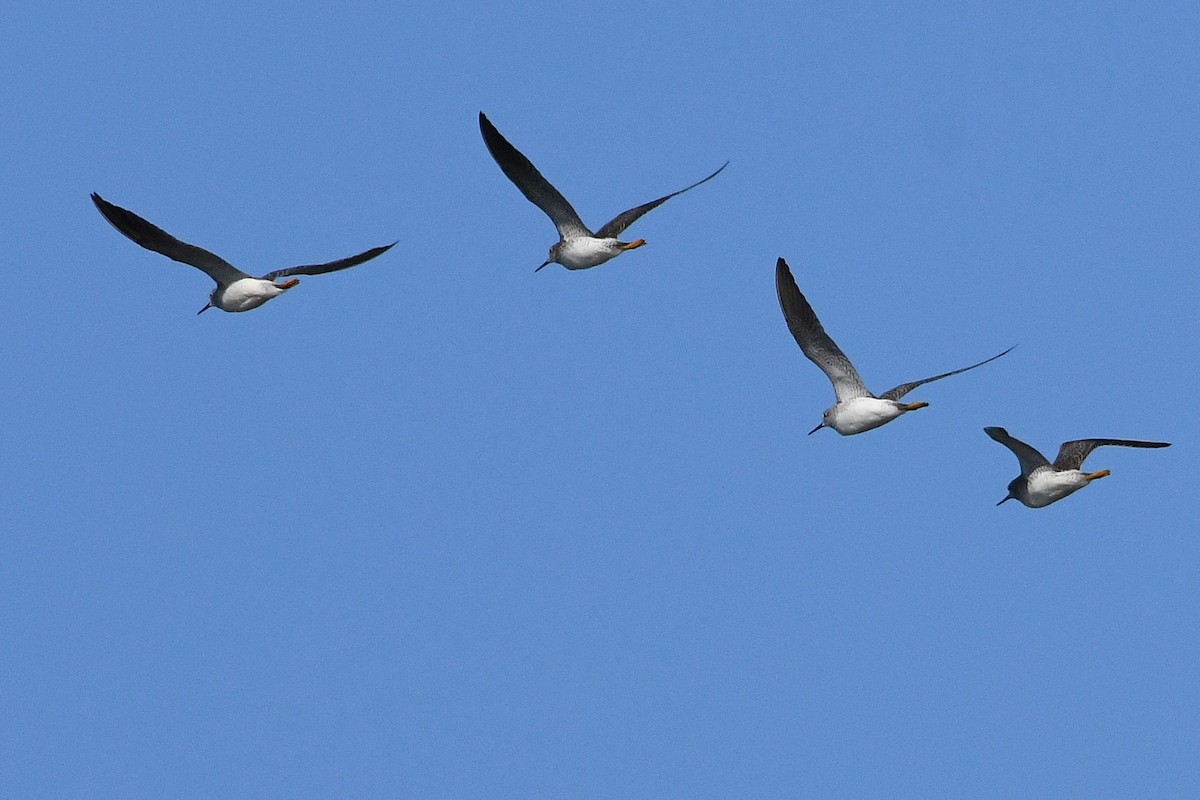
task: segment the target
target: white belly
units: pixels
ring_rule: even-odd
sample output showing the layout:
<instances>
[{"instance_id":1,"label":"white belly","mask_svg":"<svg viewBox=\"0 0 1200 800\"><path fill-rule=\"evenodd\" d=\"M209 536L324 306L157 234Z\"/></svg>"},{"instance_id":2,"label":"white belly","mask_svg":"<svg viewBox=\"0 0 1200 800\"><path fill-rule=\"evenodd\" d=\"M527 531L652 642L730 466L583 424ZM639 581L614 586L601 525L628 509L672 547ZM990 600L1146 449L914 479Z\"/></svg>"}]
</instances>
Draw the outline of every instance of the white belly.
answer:
<instances>
[{"instance_id":1,"label":"white belly","mask_svg":"<svg viewBox=\"0 0 1200 800\"><path fill-rule=\"evenodd\" d=\"M1059 471L1044 469L1030 475L1027 481L1027 506L1035 508L1044 507L1071 494L1089 483L1083 472L1076 470Z\"/></svg>"},{"instance_id":2,"label":"white belly","mask_svg":"<svg viewBox=\"0 0 1200 800\"><path fill-rule=\"evenodd\" d=\"M615 239L601 239L590 237L582 237L564 240L558 247L557 262L569 269L584 269L596 266L609 260L622 252Z\"/></svg>"},{"instance_id":3,"label":"white belly","mask_svg":"<svg viewBox=\"0 0 1200 800\"><path fill-rule=\"evenodd\" d=\"M254 278L242 278L228 285L223 292L214 293L213 305L227 312L240 312L250 310L258 307L284 291L271 281Z\"/></svg>"},{"instance_id":4,"label":"white belly","mask_svg":"<svg viewBox=\"0 0 1200 800\"><path fill-rule=\"evenodd\" d=\"M876 428L894 419L904 413L894 402L870 397L860 397L836 405L832 410L832 417L827 424L842 435L852 435Z\"/></svg>"}]
</instances>

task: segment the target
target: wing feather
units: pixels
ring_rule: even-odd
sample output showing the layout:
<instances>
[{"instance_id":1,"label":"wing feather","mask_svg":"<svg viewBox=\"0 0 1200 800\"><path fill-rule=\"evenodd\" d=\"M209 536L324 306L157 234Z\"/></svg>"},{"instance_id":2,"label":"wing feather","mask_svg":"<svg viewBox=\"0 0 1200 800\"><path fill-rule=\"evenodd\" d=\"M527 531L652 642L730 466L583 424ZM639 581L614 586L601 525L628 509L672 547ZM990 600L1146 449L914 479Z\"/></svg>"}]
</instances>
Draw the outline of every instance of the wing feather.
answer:
<instances>
[{"instance_id":1,"label":"wing feather","mask_svg":"<svg viewBox=\"0 0 1200 800\"><path fill-rule=\"evenodd\" d=\"M599 229L596 234L599 238L616 238L635 221L648 212L674 197L698 186L714 178L730 163L726 162L717 170L708 176L682 189L644 204L623 212Z\"/></svg>"},{"instance_id":2,"label":"wing feather","mask_svg":"<svg viewBox=\"0 0 1200 800\"><path fill-rule=\"evenodd\" d=\"M1158 448L1167 447L1171 443L1130 440L1106 439L1093 439L1073 440L1062 443L1054 463L1055 468L1061 470L1080 469L1083 463L1093 450L1102 446L1120 446L1142 448Z\"/></svg>"},{"instance_id":3,"label":"wing feather","mask_svg":"<svg viewBox=\"0 0 1200 800\"><path fill-rule=\"evenodd\" d=\"M776 285L779 302L788 327L804 354L825 373L833 385L839 403L858 397L871 396L851 362L824 330L810 304L799 290L787 264L783 258L778 258L776 270Z\"/></svg>"},{"instance_id":4,"label":"wing feather","mask_svg":"<svg viewBox=\"0 0 1200 800\"><path fill-rule=\"evenodd\" d=\"M1040 468L1048 467L1050 462L1037 450L1028 444L1009 435L1005 429L1000 427L985 427L984 430L990 438L1007 447L1019 460L1022 477L1028 477L1031 473Z\"/></svg>"},{"instance_id":5,"label":"wing feather","mask_svg":"<svg viewBox=\"0 0 1200 800\"><path fill-rule=\"evenodd\" d=\"M321 264L303 265L276 270L263 276L263 279L272 280L291 275L317 275L349 268L370 260L384 253L397 243L393 243L385 246L376 247L353 256Z\"/></svg>"},{"instance_id":6,"label":"wing feather","mask_svg":"<svg viewBox=\"0 0 1200 800\"><path fill-rule=\"evenodd\" d=\"M1002 352L985 360L969 366L931 377L902 384L891 389L880 395L880 399L898 400L913 389L925 384L971 370L995 360L1009 353L1015 348L1011 347Z\"/></svg>"},{"instance_id":7,"label":"wing feather","mask_svg":"<svg viewBox=\"0 0 1200 800\"><path fill-rule=\"evenodd\" d=\"M486 116L480 111L479 124L485 144L495 161L504 173L528 199L550 217L562 239L592 235L572 206L558 190L549 183L529 160L503 137Z\"/></svg>"},{"instance_id":8,"label":"wing feather","mask_svg":"<svg viewBox=\"0 0 1200 800\"><path fill-rule=\"evenodd\" d=\"M220 286L225 286L239 279L250 276L211 252L177 239L136 214L106 201L96 193L92 193L91 198L99 211L110 224L128 238L145 248L161 254L173 260L193 266L208 274Z\"/></svg>"}]
</instances>

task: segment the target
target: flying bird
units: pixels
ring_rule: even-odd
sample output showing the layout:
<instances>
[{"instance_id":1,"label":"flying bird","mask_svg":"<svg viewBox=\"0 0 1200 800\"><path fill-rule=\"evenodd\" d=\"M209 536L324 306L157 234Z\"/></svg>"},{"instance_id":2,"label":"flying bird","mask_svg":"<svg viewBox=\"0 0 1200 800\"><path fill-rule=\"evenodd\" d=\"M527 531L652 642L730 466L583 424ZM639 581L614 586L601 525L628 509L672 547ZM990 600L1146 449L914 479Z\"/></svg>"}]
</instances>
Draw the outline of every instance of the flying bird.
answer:
<instances>
[{"instance_id":1,"label":"flying bird","mask_svg":"<svg viewBox=\"0 0 1200 800\"><path fill-rule=\"evenodd\" d=\"M808 301L799 290L784 258L779 258L776 267L776 288L781 308L789 329L805 355L822 370L832 383L836 396L836 404L823 412L823 421L808 434L829 426L843 436L854 435L880 426L907 412L928 406L926 402L902 403L900 399L916 387L970 370L1006 355L1013 347L973 365L931 377L902 384L876 397L867 389L852 363L825 331Z\"/></svg>"},{"instance_id":2,"label":"flying bird","mask_svg":"<svg viewBox=\"0 0 1200 800\"><path fill-rule=\"evenodd\" d=\"M584 225L576 211L560 192L545 179L531 162L502 136L481 111L478 123L487 148L504 173L528 199L550 217L558 231L559 241L549 249L548 259L536 268L535 272L551 263L558 263L571 270L590 268L603 263L626 251L643 246L646 242L640 238L630 242L622 242L617 237L640 217L672 198L712 179L727 166L728 162L708 176L687 187L621 213L594 233Z\"/></svg>"},{"instance_id":3,"label":"flying bird","mask_svg":"<svg viewBox=\"0 0 1200 800\"><path fill-rule=\"evenodd\" d=\"M1109 445L1142 448L1167 448L1171 443L1097 438L1067 441L1061 444L1055 461L1051 463L1035 448L1011 436L1002 427L984 427L987 435L1013 452L1020 464L1021 475L1008 484L1008 495L996 505L1015 498L1029 508L1041 508L1057 501L1088 485L1091 481L1110 475L1110 471L1106 469L1090 473L1083 472L1081 468L1088 455L1098 447Z\"/></svg>"},{"instance_id":4,"label":"flying bird","mask_svg":"<svg viewBox=\"0 0 1200 800\"><path fill-rule=\"evenodd\" d=\"M229 312L240 312L254 309L298 284L300 280L293 278L277 284L277 279L295 275L314 275L346 269L375 258L390 249L395 243L371 249L350 257L322 264L305 265L275 270L258 279L238 269L211 252L179 240L132 212L106 201L96 193L91 193L91 199L105 219L124 235L144 248L157 252L179 262L194 266L209 275L218 284L210 295L210 301L197 314L213 307Z\"/></svg>"}]
</instances>

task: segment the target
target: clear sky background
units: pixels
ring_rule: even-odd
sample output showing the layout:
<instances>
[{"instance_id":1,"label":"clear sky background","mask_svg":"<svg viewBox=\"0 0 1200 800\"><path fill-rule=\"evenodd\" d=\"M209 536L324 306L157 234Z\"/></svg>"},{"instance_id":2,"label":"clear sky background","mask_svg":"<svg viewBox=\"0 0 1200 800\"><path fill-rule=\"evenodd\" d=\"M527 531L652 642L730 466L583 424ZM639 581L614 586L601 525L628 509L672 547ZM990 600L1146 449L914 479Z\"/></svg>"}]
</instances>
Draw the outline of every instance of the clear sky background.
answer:
<instances>
[{"instance_id":1,"label":"clear sky background","mask_svg":"<svg viewBox=\"0 0 1200 800\"><path fill-rule=\"evenodd\" d=\"M0 793L6 797L819 798L1200 797L1200 558L1196 506L1197 267L1200 262L1200 8L1194 3L1044 3L740 7L733 3L597 4L300 3L0 5L0 140L4 155L0 252L7 276L0 341L5 407L0 423ZM931 406L863 436L807 435L834 394L788 333L774 295L773 268L783 255L826 325L876 392L1018 347L1003 360L912 393ZM534 270L555 238L551 223L504 177L483 146L476 120L481 109L594 224L732 163L718 178L648 214L629 231L649 244L591 271ZM91 206L92 190L251 272L336 258L399 239L388 254L354 270L313 278L255 312L196 316L212 281L124 239ZM1169 450L1100 449L1087 462L1113 475L1049 508L998 507L1017 460L981 431L998 424L1052 456L1062 440L1092 436L1167 440Z\"/></svg>"}]
</instances>

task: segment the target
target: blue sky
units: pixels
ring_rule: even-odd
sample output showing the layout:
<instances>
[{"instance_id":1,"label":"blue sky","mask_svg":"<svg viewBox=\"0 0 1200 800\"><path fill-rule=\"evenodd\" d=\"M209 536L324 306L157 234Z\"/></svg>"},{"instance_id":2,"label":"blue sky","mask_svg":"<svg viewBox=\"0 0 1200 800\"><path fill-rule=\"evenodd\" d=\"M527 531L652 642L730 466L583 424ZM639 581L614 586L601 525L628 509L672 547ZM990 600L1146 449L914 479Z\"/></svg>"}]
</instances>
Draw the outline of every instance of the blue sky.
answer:
<instances>
[{"instance_id":1,"label":"blue sky","mask_svg":"<svg viewBox=\"0 0 1200 800\"><path fill-rule=\"evenodd\" d=\"M0 10L0 139L6 158L0 250L10 273L0 338L7 400L0 463L0 789L9 797L685 797L689 798L1180 797L1200 794L1200 660L1195 421L1185 410L1197 383L1199 9L1193 4L1077 4L739 9L729 4L506 5L298 2L127 7L11 3ZM978 361L1016 343L1007 358L912 393L931 406L863 436L806 435L833 399L828 382L798 351L777 308L772 270L783 255L825 324L875 390ZM591 271L534 270L555 238L551 223L506 180L483 146L475 119L481 109L594 224L732 163L718 178L650 213L629 230L649 244ZM340 257L399 239L387 255L347 272L314 277L253 313L196 315L212 282L121 237L92 208L92 190L252 272ZM1018 465L981 428L995 424L1051 454L1062 440L1092 436L1170 440L1168 450L1100 449L1087 462L1113 475L1049 508L995 507Z\"/></svg>"}]
</instances>

